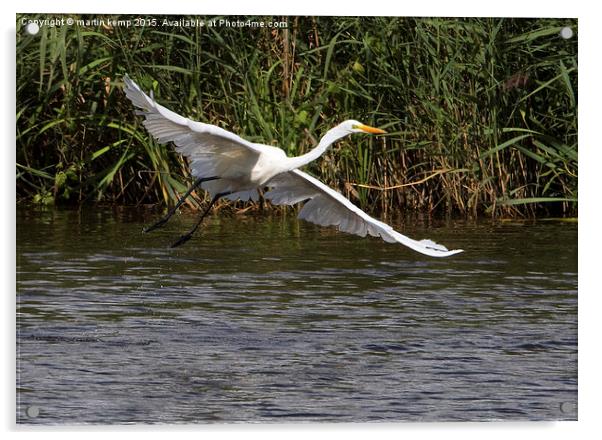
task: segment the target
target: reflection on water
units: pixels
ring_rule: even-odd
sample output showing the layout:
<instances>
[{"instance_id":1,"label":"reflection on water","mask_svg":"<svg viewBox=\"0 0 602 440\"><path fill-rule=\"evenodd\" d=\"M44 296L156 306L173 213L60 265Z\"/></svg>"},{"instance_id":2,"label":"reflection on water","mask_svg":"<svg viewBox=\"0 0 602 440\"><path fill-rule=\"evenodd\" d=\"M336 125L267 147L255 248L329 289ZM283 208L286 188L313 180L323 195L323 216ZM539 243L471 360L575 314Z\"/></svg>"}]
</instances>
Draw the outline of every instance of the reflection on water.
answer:
<instances>
[{"instance_id":1,"label":"reflection on water","mask_svg":"<svg viewBox=\"0 0 602 440\"><path fill-rule=\"evenodd\" d=\"M78 423L192 423L247 421L336 421L535 420L575 420L577 416L577 225L558 222L516 223L454 223L418 227L410 224L398 227L414 238L430 238L466 252L448 259L435 259L371 238L364 239L305 224L288 217L212 216L198 235L178 250L167 246L191 225L195 217L182 215L157 232L141 234L143 224L153 221L134 212L90 209L83 211L17 211L17 422L45 424Z\"/></svg>"}]
</instances>

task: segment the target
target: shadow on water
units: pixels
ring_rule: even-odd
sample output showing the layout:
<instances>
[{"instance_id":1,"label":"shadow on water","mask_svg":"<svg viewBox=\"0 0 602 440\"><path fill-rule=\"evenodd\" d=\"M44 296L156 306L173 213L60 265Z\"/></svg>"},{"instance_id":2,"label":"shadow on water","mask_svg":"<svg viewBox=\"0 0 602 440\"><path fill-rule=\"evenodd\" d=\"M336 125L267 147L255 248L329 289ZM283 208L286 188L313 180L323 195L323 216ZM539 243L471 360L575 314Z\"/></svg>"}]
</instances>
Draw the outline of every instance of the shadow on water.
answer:
<instances>
[{"instance_id":1,"label":"shadow on water","mask_svg":"<svg viewBox=\"0 0 602 440\"><path fill-rule=\"evenodd\" d=\"M576 420L577 409L577 225L563 222L503 223L487 222L397 226L412 238L430 238L466 252L448 259L430 259L403 247L343 234L300 222L290 217L212 216L191 242L175 250L167 246L193 223L193 216L180 215L159 231L142 235L142 226L152 221L133 210L36 211L17 210L17 422L34 424L93 423L190 423L256 421Z\"/></svg>"}]
</instances>

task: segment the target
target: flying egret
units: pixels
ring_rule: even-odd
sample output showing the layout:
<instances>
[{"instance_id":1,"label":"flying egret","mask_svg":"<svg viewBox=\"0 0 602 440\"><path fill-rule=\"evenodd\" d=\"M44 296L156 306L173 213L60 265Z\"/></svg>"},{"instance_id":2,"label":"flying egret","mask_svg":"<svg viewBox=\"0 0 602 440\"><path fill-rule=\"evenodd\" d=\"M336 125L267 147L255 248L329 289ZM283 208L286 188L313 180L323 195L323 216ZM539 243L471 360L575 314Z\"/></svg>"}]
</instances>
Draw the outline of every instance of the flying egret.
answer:
<instances>
[{"instance_id":1,"label":"flying egret","mask_svg":"<svg viewBox=\"0 0 602 440\"><path fill-rule=\"evenodd\" d=\"M336 141L353 133L383 134L384 130L368 126L354 120L347 120L326 132L316 147L307 153L296 157L287 157L282 149L267 145L253 143L217 126L194 121L177 114L157 103L152 96L147 95L126 74L124 78L126 95L138 109L137 113L145 117L144 126L159 143L173 143L177 152L188 158L192 174L196 179L192 186L163 218L144 231L148 232L164 225L193 191L199 187L209 192L212 196L211 202L190 231L179 238L171 247L176 247L189 240L216 201L223 197L232 200L258 200L258 188L270 188L263 196L276 205L291 205L306 201L299 214L298 218L323 226L338 226L338 230L364 237L368 234L392 243L397 242L423 254L435 257L446 257L463 251L449 249L428 239L416 241L401 234L388 225L369 216L338 192L298 169L318 158Z\"/></svg>"}]
</instances>

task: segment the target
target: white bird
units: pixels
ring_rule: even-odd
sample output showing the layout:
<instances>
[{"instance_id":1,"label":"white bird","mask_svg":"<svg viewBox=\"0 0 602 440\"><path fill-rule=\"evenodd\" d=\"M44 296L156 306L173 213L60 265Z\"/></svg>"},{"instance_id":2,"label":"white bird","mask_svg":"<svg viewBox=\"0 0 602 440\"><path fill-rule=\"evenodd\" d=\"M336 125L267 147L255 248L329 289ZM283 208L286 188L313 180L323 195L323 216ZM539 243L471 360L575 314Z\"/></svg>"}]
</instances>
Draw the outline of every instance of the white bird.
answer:
<instances>
[{"instance_id":1,"label":"white bird","mask_svg":"<svg viewBox=\"0 0 602 440\"><path fill-rule=\"evenodd\" d=\"M316 147L307 153L296 157L288 157L281 148L250 142L220 127L190 120L173 112L157 103L152 96L147 95L126 74L124 78L126 95L145 118L144 125L151 135L160 143L174 143L176 151L188 158L192 174L197 180L164 218L145 230L145 233L161 226L172 216L194 189L200 186L213 196L211 203L191 230L179 238L171 247L177 246L189 240L213 205L221 196L233 200L258 200L258 188L270 188L263 196L276 205L291 205L306 201L299 214L298 218L323 226L337 226L340 231L362 236L371 235L392 243L400 243L420 253L435 257L446 257L463 251L449 249L428 239L416 241L401 234L388 225L369 216L338 192L298 169L318 158L336 141L353 133L364 133L381 134L384 130L368 126L354 120L347 120L326 132Z\"/></svg>"}]
</instances>

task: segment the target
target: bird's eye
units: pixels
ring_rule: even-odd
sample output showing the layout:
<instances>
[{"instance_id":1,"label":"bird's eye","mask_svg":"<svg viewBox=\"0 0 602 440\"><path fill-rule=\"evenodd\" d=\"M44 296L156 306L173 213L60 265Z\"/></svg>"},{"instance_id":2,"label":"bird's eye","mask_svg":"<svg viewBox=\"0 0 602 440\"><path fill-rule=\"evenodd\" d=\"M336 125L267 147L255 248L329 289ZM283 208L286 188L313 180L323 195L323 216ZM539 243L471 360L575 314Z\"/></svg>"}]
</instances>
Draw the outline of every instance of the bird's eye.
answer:
<instances>
[{"instance_id":1,"label":"bird's eye","mask_svg":"<svg viewBox=\"0 0 602 440\"><path fill-rule=\"evenodd\" d=\"M355 124L353 124L352 127L352 129L359 129L359 125Z\"/></svg>"}]
</instances>

